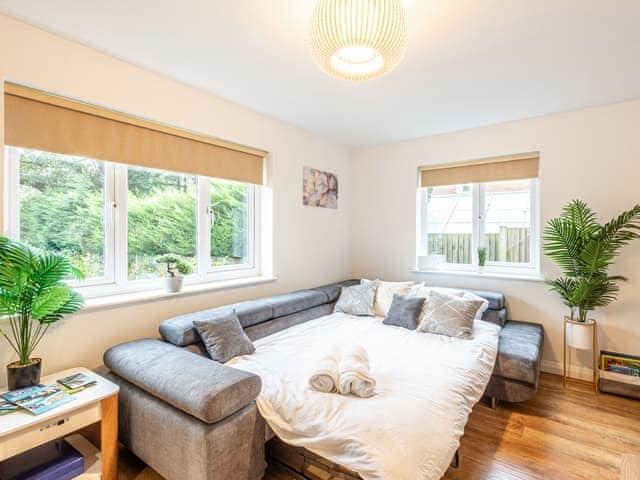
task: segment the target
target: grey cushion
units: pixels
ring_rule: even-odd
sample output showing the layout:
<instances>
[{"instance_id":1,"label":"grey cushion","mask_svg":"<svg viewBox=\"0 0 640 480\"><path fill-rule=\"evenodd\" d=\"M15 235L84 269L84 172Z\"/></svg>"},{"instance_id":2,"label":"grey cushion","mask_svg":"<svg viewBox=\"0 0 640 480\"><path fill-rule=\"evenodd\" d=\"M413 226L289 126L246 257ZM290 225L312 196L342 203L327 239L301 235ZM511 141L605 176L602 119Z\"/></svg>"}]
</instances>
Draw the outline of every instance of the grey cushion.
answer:
<instances>
[{"instance_id":1,"label":"grey cushion","mask_svg":"<svg viewBox=\"0 0 640 480\"><path fill-rule=\"evenodd\" d=\"M224 313L205 321L194 321L194 325L208 354L213 360L224 363L233 358L238 356L251 354L255 352L255 347L244 332L241 326L235 311L228 313Z\"/></svg>"},{"instance_id":2,"label":"grey cushion","mask_svg":"<svg viewBox=\"0 0 640 480\"><path fill-rule=\"evenodd\" d=\"M537 386L542 350L542 345L544 336L542 326L538 324L518 321L508 321L500 332L498 354L494 370L494 374L510 380L515 380Z\"/></svg>"},{"instance_id":3,"label":"grey cushion","mask_svg":"<svg viewBox=\"0 0 640 480\"><path fill-rule=\"evenodd\" d=\"M312 290L316 291L320 291L324 293L327 297L327 302L332 303L337 301L340 295L342 287L353 286L361 283L359 279L353 279L334 283L313 288Z\"/></svg>"},{"instance_id":4,"label":"grey cushion","mask_svg":"<svg viewBox=\"0 0 640 480\"><path fill-rule=\"evenodd\" d=\"M253 300L201 311L193 312L171 318L160 324L159 329L161 336L167 341L178 346L184 346L200 342L200 338L194 328L193 321L204 321L224 313L228 313L235 309L242 327L245 327L257 324L270 319L273 317L273 311L271 305L262 300Z\"/></svg>"},{"instance_id":5,"label":"grey cushion","mask_svg":"<svg viewBox=\"0 0 640 480\"><path fill-rule=\"evenodd\" d=\"M432 333L461 338L468 338L472 337L473 322L479 308L484 304L483 300L442 293L432 290L429 295L426 312L421 320L418 330L422 332Z\"/></svg>"},{"instance_id":6,"label":"grey cushion","mask_svg":"<svg viewBox=\"0 0 640 480\"><path fill-rule=\"evenodd\" d=\"M270 297L262 299L265 303L271 306L272 310L272 317L275 318L285 316L324 304L328 303L327 297L323 292L311 290L303 290Z\"/></svg>"},{"instance_id":7,"label":"grey cushion","mask_svg":"<svg viewBox=\"0 0 640 480\"><path fill-rule=\"evenodd\" d=\"M223 365L158 340L145 339L126 343L110 348L104 355L104 363L114 373L145 391L176 408L197 418L206 423L215 423L233 414L253 402L261 390L261 381L259 376Z\"/></svg>"},{"instance_id":8,"label":"grey cushion","mask_svg":"<svg viewBox=\"0 0 640 480\"><path fill-rule=\"evenodd\" d=\"M342 287L340 296L335 306L335 311L352 315L365 316L375 316L373 307L375 298L375 283L369 283L347 287Z\"/></svg>"},{"instance_id":9,"label":"grey cushion","mask_svg":"<svg viewBox=\"0 0 640 480\"><path fill-rule=\"evenodd\" d=\"M387 325L397 326L406 328L410 330L414 330L418 327L419 318L426 298L420 297L404 296L395 293L388 313L383 323Z\"/></svg>"}]
</instances>

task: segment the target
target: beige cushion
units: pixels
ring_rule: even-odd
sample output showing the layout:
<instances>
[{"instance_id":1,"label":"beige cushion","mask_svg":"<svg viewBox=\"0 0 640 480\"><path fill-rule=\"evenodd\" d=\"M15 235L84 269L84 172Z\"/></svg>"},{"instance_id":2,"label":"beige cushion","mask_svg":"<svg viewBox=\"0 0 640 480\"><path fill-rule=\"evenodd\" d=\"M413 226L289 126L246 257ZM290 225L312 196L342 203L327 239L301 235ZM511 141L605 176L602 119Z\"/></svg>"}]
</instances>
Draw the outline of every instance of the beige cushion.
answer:
<instances>
[{"instance_id":1,"label":"beige cushion","mask_svg":"<svg viewBox=\"0 0 640 480\"><path fill-rule=\"evenodd\" d=\"M391 306L394 294L407 296L414 285L414 281L402 282L387 282L379 280L372 280L362 279L361 284L370 283L374 283L376 286L376 290L374 306L374 312L376 316L386 317Z\"/></svg>"},{"instance_id":2,"label":"beige cushion","mask_svg":"<svg viewBox=\"0 0 640 480\"><path fill-rule=\"evenodd\" d=\"M478 300L470 296L465 295L461 296L437 292L432 290L429 296L427 309L418 327L418 331L432 333L461 338L471 338L472 334L474 320L477 312L483 305L482 299Z\"/></svg>"},{"instance_id":3,"label":"beige cushion","mask_svg":"<svg viewBox=\"0 0 640 480\"><path fill-rule=\"evenodd\" d=\"M425 298L424 308L420 317L421 319L427 311L429 295L431 291L434 291L443 294L447 294L462 297L466 296L467 298L480 301L482 304L476 313L475 319L482 319L482 315L489 308L489 301L470 292L458 289L445 287L431 287L425 286L424 282L413 286L408 296L413 296Z\"/></svg>"}]
</instances>

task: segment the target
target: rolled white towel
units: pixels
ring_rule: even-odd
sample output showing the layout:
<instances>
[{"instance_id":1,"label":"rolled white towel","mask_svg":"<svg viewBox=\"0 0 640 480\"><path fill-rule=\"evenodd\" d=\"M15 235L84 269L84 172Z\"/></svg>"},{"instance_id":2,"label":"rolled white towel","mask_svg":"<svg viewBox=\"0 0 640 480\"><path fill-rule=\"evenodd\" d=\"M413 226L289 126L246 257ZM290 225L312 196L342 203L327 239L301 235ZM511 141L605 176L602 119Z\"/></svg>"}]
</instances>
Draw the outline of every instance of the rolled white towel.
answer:
<instances>
[{"instance_id":1,"label":"rolled white towel","mask_svg":"<svg viewBox=\"0 0 640 480\"><path fill-rule=\"evenodd\" d=\"M309 382L310 387L317 391L325 393L334 393L338 391L339 381L339 364L341 357L341 350L337 347L333 347L319 363L318 367L310 377Z\"/></svg>"},{"instance_id":2,"label":"rolled white towel","mask_svg":"<svg viewBox=\"0 0 640 480\"><path fill-rule=\"evenodd\" d=\"M357 396L365 398L370 397L374 394L375 385L376 385L375 379L371 376L369 368L369 359L366 350L361 346L357 346L342 356L339 366L339 391L342 395L351 393Z\"/></svg>"}]
</instances>

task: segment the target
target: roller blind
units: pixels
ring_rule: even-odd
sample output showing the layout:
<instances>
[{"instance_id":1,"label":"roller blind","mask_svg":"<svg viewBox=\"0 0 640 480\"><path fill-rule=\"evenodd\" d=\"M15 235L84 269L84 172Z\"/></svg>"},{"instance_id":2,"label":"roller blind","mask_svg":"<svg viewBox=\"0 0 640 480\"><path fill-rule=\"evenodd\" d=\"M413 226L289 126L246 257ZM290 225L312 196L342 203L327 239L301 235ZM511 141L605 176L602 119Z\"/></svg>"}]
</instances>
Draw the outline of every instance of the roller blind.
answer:
<instances>
[{"instance_id":1,"label":"roller blind","mask_svg":"<svg viewBox=\"0 0 640 480\"><path fill-rule=\"evenodd\" d=\"M459 164L422 167L420 171L420 185L424 187L446 185L450 185L519 179L538 178L539 156L538 152L531 152L522 154L497 157Z\"/></svg>"},{"instance_id":2,"label":"roller blind","mask_svg":"<svg viewBox=\"0 0 640 480\"><path fill-rule=\"evenodd\" d=\"M263 165L266 152L193 132L172 127L140 118L10 83L5 83L4 105L5 117L5 143L9 145L129 164L138 166L168 170L257 184L263 184Z\"/></svg>"}]
</instances>

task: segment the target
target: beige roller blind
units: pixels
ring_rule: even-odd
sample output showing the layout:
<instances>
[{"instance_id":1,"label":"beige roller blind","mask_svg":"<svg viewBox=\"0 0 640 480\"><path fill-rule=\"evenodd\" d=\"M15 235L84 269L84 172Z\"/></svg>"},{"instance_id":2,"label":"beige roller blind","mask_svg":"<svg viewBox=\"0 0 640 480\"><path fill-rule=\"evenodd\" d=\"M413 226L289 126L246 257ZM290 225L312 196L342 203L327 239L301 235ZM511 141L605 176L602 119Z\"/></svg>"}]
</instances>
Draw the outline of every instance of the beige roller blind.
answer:
<instances>
[{"instance_id":1,"label":"beige roller blind","mask_svg":"<svg viewBox=\"0 0 640 480\"><path fill-rule=\"evenodd\" d=\"M424 187L446 185L450 185L519 179L538 178L539 156L538 152L521 154L497 157L459 164L453 164L424 167L420 168L420 185Z\"/></svg>"},{"instance_id":2,"label":"beige roller blind","mask_svg":"<svg viewBox=\"0 0 640 480\"><path fill-rule=\"evenodd\" d=\"M258 184L263 184L263 165L266 152L143 119L10 83L5 83L5 143L8 145L111 161L152 168L162 169Z\"/></svg>"}]
</instances>

